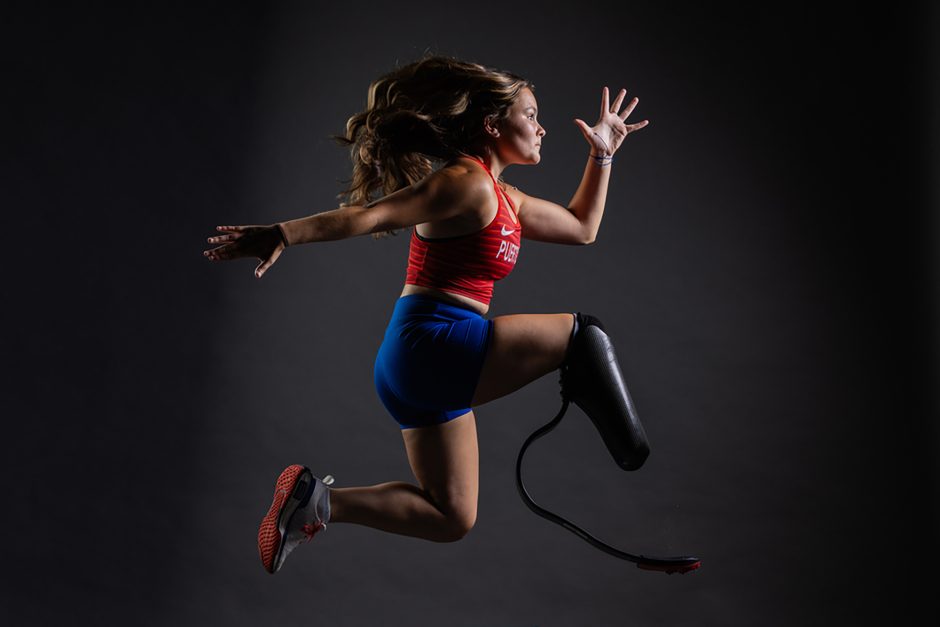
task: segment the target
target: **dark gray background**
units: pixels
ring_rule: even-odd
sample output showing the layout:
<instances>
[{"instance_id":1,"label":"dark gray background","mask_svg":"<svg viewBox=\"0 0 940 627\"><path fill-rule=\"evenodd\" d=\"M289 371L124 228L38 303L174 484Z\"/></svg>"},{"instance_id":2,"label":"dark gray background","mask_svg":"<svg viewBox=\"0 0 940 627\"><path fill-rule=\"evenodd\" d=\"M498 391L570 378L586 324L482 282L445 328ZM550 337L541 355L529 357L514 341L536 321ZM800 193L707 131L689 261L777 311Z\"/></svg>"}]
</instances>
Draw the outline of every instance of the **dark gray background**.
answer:
<instances>
[{"instance_id":1,"label":"dark gray background","mask_svg":"<svg viewBox=\"0 0 940 627\"><path fill-rule=\"evenodd\" d=\"M269 625L811 625L903 623L929 601L927 582L937 550L936 188L927 184L937 160L936 11L905 3L868 9L849 4L620 3L357 3L348 7L255 3L68 10L40 4L7 18L8 103L2 192L7 238L4 356L4 531L1 617L10 624ZM546 138L539 167L507 169L506 178L524 191L565 204L578 186L588 149L572 118L595 122L602 86L640 96L635 118L652 120L616 156L602 229L594 246L570 248L525 241L514 274L497 285L490 314L587 311L606 321L653 448L648 464L636 474L618 471L587 419L577 409L527 457L527 484L537 500L626 551L700 555L704 567L685 577L640 572L529 512L514 491L514 462L523 438L554 415L560 402L555 375L477 410L482 463L479 520L468 538L456 544L436 544L336 523L272 577L261 570L254 539L280 469L300 462L346 486L412 479L397 426L385 413L372 387L373 358L404 277L409 233L377 242L368 237L289 250L261 281L252 278L253 260L211 265L201 255L216 224L268 223L332 209L350 169L346 153L326 139L363 107L369 81L427 50L459 56L522 74L534 82Z\"/></svg>"}]
</instances>

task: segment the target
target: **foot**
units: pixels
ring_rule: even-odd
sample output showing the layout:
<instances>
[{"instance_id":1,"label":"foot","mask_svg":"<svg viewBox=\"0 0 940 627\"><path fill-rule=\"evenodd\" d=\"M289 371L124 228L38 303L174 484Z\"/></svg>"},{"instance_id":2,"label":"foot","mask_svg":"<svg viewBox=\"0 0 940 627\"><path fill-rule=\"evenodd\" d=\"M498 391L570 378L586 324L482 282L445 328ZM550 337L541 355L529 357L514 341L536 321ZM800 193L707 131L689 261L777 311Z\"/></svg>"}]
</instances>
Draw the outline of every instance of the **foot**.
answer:
<instances>
[{"instance_id":1,"label":"foot","mask_svg":"<svg viewBox=\"0 0 940 627\"><path fill-rule=\"evenodd\" d=\"M258 533L258 548L264 568L272 574L278 571L290 552L300 544L307 542L318 532L326 527L329 517L329 487L333 482L333 477L328 475L322 480L314 477L309 469L300 465L291 465L284 470L277 479L272 505L262 521Z\"/></svg>"}]
</instances>

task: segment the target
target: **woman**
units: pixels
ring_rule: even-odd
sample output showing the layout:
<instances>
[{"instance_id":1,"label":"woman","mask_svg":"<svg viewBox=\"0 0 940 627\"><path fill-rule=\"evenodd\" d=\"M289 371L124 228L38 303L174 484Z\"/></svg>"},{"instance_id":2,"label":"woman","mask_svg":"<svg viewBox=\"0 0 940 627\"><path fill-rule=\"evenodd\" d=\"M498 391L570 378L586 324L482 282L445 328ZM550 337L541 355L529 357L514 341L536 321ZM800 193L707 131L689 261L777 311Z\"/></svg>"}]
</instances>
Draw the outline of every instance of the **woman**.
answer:
<instances>
[{"instance_id":1,"label":"woman","mask_svg":"<svg viewBox=\"0 0 940 627\"><path fill-rule=\"evenodd\" d=\"M620 111L627 91L621 90L611 105L607 88L603 89L600 116L593 128L575 118L590 148L581 184L567 208L523 193L503 181L501 174L512 164L538 164L545 130L538 122L534 85L514 74L447 57L428 56L379 78L370 86L367 110L349 119L345 136L335 138L349 146L354 167L348 198L338 209L271 225L223 226L208 241L219 246L204 253L212 261L251 257L262 260L254 273L260 279L287 247L372 233L375 238L413 225L406 279L375 361L375 386L384 405L399 424L408 458L418 484L392 482L366 487L328 488L333 478L317 479L305 466L290 465L277 480L274 500L259 529L259 551L267 572L276 572L290 552L330 522L349 522L438 542L459 541L475 524L478 492L478 446L473 409L510 393L562 366L575 320L574 313L508 315L485 319L495 282L509 274L517 260L522 238L583 246L594 241L603 215L612 157L628 134L649 123L625 124L638 101L635 97ZM387 195L368 202L376 189Z\"/></svg>"}]
</instances>

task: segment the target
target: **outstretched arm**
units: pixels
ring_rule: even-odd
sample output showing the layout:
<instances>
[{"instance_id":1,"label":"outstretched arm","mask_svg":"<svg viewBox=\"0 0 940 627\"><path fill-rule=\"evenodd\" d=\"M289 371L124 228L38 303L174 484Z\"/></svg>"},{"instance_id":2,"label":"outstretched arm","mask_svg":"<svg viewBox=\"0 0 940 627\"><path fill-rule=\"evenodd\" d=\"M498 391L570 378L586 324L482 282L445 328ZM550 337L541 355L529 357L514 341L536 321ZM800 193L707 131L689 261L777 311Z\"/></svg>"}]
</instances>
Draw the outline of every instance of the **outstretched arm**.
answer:
<instances>
[{"instance_id":1,"label":"outstretched arm","mask_svg":"<svg viewBox=\"0 0 940 627\"><path fill-rule=\"evenodd\" d=\"M549 201L521 194L522 199L519 205L519 217L523 224L523 236L528 239L567 244L591 244L596 238L604 211L613 154L617 151L628 134L646 126L648 120L629 125L624 122L639 101L634 97L619 114L627 90L621 90L616 100L610 106L608 88L603 88L600 118L593 128L579 119L575 120L590 146L590 153L581 182L567 209Z\"/></svg>"},{"instance_id":2,"label":"outstretched arm","mask_svg":"<svg viewBox=\"0 0 940 627\"><path fill-rule=\"evenodd\" d=\"M479 185L468 184L467 179L444 169L432 174L412 185L362 206L348 206L302 218L278 223L284 232L288 245L345 239L350 237L407 227L425 222L450 218L478 202L489 190Z\"/></svg>"},{"instance_id":3,"label":"outstretched arm","mask_svg":"<svg viewBox=\"0 0 940 627\"><path fill-rule=\"evenodd\" d=\"M216 227L222 234L208 238L209 244L220 244L216 248L204 251L204 255L211 261L253 257L260 259L261 263L254 272L258 279L273 265L286 247L306 243L344 239L364 234L407 227L420 223L452 217L481 201L492 190L456 176L451 172L440 170L416 183L363 206L347 206L301 218L269 225L223 226Z\"/></svg>"}]
</instances>

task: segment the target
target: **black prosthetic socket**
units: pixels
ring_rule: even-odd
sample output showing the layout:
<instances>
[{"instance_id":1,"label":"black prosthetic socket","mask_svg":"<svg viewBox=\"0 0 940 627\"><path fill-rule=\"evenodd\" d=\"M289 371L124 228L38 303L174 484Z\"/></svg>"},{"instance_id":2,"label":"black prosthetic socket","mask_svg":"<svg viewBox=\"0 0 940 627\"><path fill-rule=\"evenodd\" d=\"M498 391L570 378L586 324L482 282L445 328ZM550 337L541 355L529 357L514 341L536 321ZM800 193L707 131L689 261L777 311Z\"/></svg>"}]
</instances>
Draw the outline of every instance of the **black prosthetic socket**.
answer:
<instances>
[{"instance_id":1,"label":"black prosthetic socket","mask_svg":"<svg viewBox=\"0 0 940 627\"><path fill-rule=\"evenodd\" d=\"M606 333L606 329L601 321L597 318L589 314L585 314L581 312L577 312L576 315L575 323L572 334L573 339L578 333L580 329L583 329L590 325L596 326Z\"/></svg>"},{"instance_id":2,"label":"black prosthetic socket","mask_svg":"<svg viewBox=\"0 0 940 627\"><path fill-rule=\"evenodd\" d=\"M575 403L592 421L602 437L615 462L624 470L635 470L641 467L650 452L645 432L637 415L618 364L612 343L603 326L597 318L578 312L576 318L566 358L561 368L561 385L563 398Z\"/></svg>"}]
</instances>

